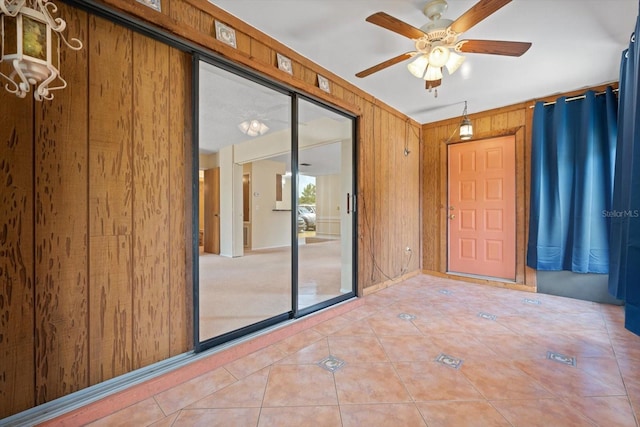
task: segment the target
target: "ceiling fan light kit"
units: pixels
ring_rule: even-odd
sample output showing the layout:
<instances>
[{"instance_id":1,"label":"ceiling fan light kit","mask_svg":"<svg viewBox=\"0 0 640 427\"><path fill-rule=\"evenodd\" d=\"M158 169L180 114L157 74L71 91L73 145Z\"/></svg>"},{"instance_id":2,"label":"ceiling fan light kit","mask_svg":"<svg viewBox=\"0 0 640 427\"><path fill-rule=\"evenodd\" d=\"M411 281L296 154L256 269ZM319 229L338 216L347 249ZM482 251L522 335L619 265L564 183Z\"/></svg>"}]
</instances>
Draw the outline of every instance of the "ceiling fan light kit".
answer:
<instances>
[{"instance_id":1,"label":"ceiling fan light kit","mask_svg":"<svg viewBox=\"0 0 640 427\"><path fill-rule=\"evenodd\" d=\"M466 58L458 53L471 53L516 56L522 56L530 47L532 43L524 42L498 41L490 40L458 40L463 33L483 20L510 2L512 0L481 0L454 21L441 18L448 6L446 0L431 0L425 5L423 12L431 22L417 28L383 12L378 12L365 19L367 21L404 36L413 40L415 45L415 51L405 53L357 73L356 77L364 77L410 58L416 58L406 66L412 75L427 81L426 88L431 89L441 84L443 66L447 68L448 74L453 74L461 66Z\"/></svg>"}]
</instances>

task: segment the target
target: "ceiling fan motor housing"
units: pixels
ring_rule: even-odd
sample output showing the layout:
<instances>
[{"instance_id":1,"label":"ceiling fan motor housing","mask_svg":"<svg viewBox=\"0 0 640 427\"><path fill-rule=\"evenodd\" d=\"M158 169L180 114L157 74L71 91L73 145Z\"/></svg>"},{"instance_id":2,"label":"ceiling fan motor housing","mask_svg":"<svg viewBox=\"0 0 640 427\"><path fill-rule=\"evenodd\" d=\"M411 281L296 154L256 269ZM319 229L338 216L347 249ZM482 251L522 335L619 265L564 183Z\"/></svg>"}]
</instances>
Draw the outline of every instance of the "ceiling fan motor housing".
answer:
<instances>
[{"instance_id":1,"label":"ceiling fan motor housing","mask_svg":"<svg viewBox=\"0 0 640 427\"><path fill-rule=\"evenodd\" d=\"M427 3L423 9L423 12L429 19L434 21L440 19L440 18L448 8L448 3L444 0L432 0Z\"/></svg>"}]
</instances>

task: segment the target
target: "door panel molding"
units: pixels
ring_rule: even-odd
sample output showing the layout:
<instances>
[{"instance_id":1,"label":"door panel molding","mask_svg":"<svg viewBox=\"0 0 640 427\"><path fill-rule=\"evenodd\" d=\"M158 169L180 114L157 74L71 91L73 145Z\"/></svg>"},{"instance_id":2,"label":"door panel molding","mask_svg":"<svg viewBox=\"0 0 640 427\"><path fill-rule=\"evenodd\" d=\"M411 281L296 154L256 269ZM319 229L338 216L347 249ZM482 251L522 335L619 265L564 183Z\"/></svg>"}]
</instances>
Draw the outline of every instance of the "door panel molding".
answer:
<instances>
[{"instance_id":1,"label":"door panel molding","mask_svg":"<svg viewBox=\"0 0 640 427\"><path fill-rule=\"evenodd\" d=\"M457 144L448 146L447 166L448 174L448 242L447 272L458 273L497 278L516 281L516 141L514 136L506 136Z\"/></svg>"}]
</instances>

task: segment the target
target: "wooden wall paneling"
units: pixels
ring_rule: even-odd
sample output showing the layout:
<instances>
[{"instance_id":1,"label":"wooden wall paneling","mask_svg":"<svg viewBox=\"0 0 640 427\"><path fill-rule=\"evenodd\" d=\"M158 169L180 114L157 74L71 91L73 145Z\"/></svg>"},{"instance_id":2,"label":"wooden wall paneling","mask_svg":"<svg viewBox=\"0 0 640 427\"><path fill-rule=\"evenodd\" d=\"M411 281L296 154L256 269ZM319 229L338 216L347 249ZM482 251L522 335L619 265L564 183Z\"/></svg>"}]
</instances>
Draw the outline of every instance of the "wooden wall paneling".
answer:
<instances>
[{"instance_id":1,"label":"wooden wall paneling","mask_svg":"<svg viewBox=\"0 0 640 427\"><path fill-rule=\"evenodd\" d=\"M90 300L89 304L90 322L90 383L95 384L130 371L132 367L132 212L132 68L132 32L102 19L91 16L89 20L89 35L86 47L89 57L89 164Z\"/></svg>"},{"instance_id":2,"label":"wooden wall paneling","mask_svg":"<svg viewBox=\"0 0 640 427\"><path fill-rule=\"evenodd\" d=\"M407 272L409 259L406 249L411 244L407 230L413 215L410 200L414 195L410 191L410 187L408 187L411 172L408 166L410 163L410 157L404 155L404 148L409 144L408 122L405 120L396 119L398 142L395 149L396 153L396 167L393 173L400 178L395 181L395 193L398 195L399 199L395 213L398 223L398 235L399 239L398 246L400 275Z\"/></svg>"},{"instance_id":3,"label":"wooden wall paneling","mask_svg":"<svg viewBox=\"0 0 640 427\"><path fill-rule=\"evenodd\" d=\"M343 91L342 100L348 104L356 104L355 99L355 95L353 91L343 86L342 87Z\"/></svg>"},{"instance_id":4,"label":"wooden wall paneling","mask_svg":"<svg viewBox=\"0 0 640 427\"><path fill-rule=\"evenodd\" d=\"M360 296L366 287L370 285L373 276L372 249L373 238L369 225L373 220L373 210L369 207L370 197L373 192L371 179L367 179L374 174L373 162L375 151L373 136L373 105L359 99L363 113L358 122L359 127L357 152L358 162L358 233L358 288Z\"/></svg>"},{"instance_id":5,"label":"wooden wall paneling","mask_svg":"<svg viewBox=\"0 0 640 427\"><path fill-rule=\"evenodd\" d=\"M344 91L343 87L338 84L334 84L333 82L329 81L329 85L333 96L341 100L344 100ZM317 80L317 76L315 80L314 78L314 84L318 84Z\"/></svg>"},{"instance_id":6,"label":"wooden wall paneling","mask_svg":"<svg viewBox=\"0 0 640 427\"><path fill-rule=\"evenodd\" d=\"M524 148L524 138L525 128L521 127L516 132L514 136L515 140L516 166L516 260L516 283L526 283L525 278L526 250L526 231L527 225L525 221L525 213L527 193L525 189L525 174L526 170Z\"/></svg>"},{"instance_id":7,"label":"wooden wall paneling","mask_svg":"<svg viewBox=\"0 0 640 427\"><path fill-rule=\"evenodd\" d=\"M518 110L513 110L508 113L508 117L507 122L506 129L514 129L518 128L522 126L526 126L525 109L516 109Z\"/></svg>"},{"instance_id":8,"label":"wooden wall paneling","mask_svg":"<svg viewBox=\"0 0 640 427\"><path fill-rule=\"evenodd\" d=\"M386 182L388 186L387 195L387 209L385 214L389 219L389 228L388 226L389 237L387 241L387 245L389 253L389 270L388 275L393 278L397 277L402 269L401 258L403 253L401 240L402 236L399 229L401 218L404 212L397 210L401 205L403 194L398 192L398 183L401 179L402 171L399 167L398 151L400 150L401 143L398 132L398 124L399 120L395 117L389 115L389 125L388 134L385 139L388 141L388 160L385 168L386 172Z\"/></svg>"},{"instance_id":9,"label":"wooden wall paneling","mask_svg":"<svg viewBox=\"0 0 640 427\"><path fill-rule=\"evenodd\" d=\"M449 212L448 197L448 170L447 166L448 158L448 145L444 142L449 140L454 133L458 131L459 122L456 120L455 124L440 127L437 140L438 150L437 158L439 159L438 164L438 169L439 175L436 189L437 188L439 192L439 198L436 204L436 218L438 222L438 228L443 231L438 235L438 245L437 264L439 271L447 271L448 267L448 256L447 249L449 220L448 216Z\"/></svg>"},{"instance_id":10,"label":"wooden wall paneling","mask_svg":"<svg viewBox=\"0 0 640 427\"><path fill-rule=\"evenodd\" d=\"M236 42L237 50L248 56L252 55L251 54L251 38L247 35L241 32L236 31Z\"/></svg>"},{"instance_id":11,"label":"wooden wall paneling","mask_svg":"<svg viewBox=\"0 0 640 427\"><path fill-rule=\"evenodd\" d=\"M35 255L36 389L36 403L40 404L89 386L88 275L88 173L87 168L88 146L87 123L88 114L86 101L88 97L87 50L74 51L63 46L61 51L62 73L69 83L65 89L54 93L54 100L36 103L35 138ZM73 36L87 42L87 14L60 4L60 14L64 17Z\"/></svg>"},{"instance_id":12,"label":"wooden wall paneling","mask_svg":"<svg viewBox=\"0 0 640 427\"><path fill-rule=\"evenodd\" d=\"M305 73L304 69L307 68L298 62L294 60L289 57L289 59L291 59L292 67L292 74L296 79L304 81L304 77ZM276 61L276 65L277 67L277 63Z\"/></svg>"},{"instance_id":13,"label":"wooden wall paneling","mask_svg":"<svg viewBox=\"0 0 640 427\"><path fill-rule=\"evenodd\" d=\"M533 108L529 108L529 105L533 106L536 103L531 103L524 107L523 118L525 126L527 130L524 137L525 189L525 232L524 236L525 242L525 263L526 265L526 252L528 243L529 229L530 207L531 169L532 127L533 129ZM537 289L537 274L535 269L525 265L525 279L525 283Z\"/></svg>"},{"instance_id":14,"label":"wooden wall paneling","mask_svg":"<svg viewBox=\"0 0 640 427\"><path fill-rule=\"evenodd\" d=\"M389 180L389 174L390 170L393 166L393 160L390 150L393 143L390 139L390 118L387 110L381 109L381 130L379 138L381 156L377 159L378 163L377 166L380 177L378 190L375 196L376 206L379 206L378 216L379 214L378 229L379 234L378 243L378 258L382 271L381 281L385 282L388 278L393 276L393 261L391 257L391 248L396 236L392 236L391 226L395 220L389 216L391 200L391 184Z\"/></svg>"},{"instance_id":15,"label":"wooden wall paneling","mask_svg":"<svg viewBox=\"0 0 640 427\"><path fill-rule=\"evenodd\" d=\"M367 205L367 199L370 192L368 183L365 179L369 169L372 155L369 154L372 148L371 137L371 127L369 124L367 111L371 109L371 105L359 100L364 113L359 117L358 124L359 131L358 140L358 211L358 277L358 288L362 297L365 288L369 285L371 274L370 265L371 267L370 258L371 251L370 242L370 236L368 232L368 225L370 221L370 211Z\"/></svg>"},{"instance_id":16,"label":"wooden wall paneling","mask_svg":"<svg viewBox=\"0 0 640 427\"><path fill-rule=\"evenodd\" d=\"M417 192L417 196L413 202L413 208L417 216L414 219L414 225L410 227L407 231L413 239L412 250L412 263L410 271L420 271L422 263L422 249L421 245L422 237L422 219L423 215L422 200L424 196L423 185L421 178L422 174L422 159L423 147L421 126L411 123L412 135L413 141L410 146L410 149L414 155L410 167L412 172L411 187Z\"/></svg>"},{"instance_id":17,"label":"wooden wall paneling","mask_svg":"<svg viewBox=\"0 0 640 427\"><path fill-rule=\"evenodd\" d=\"M381 200L383 196L383 173L381 169L382 158L385 154L382 149L383 143L382 139L383 126L382 122L383 118L382 109L376 106L374 113L374 130L373 141L375 145L375 154L373 160L373 177L374 183L371 194L368 199L368 205L372 211L372 217L373 221L370 222L368 232L371 233L372 249L372 261L375 267L371 278L371 284L384 281L382 273L386 267L383 263L387 261L382 255L380 242L383 238L383 233L385 226L382 214L384 200Z\"/></svg>"},{"instance_id":18,"label":"wooden wall paneling","mask_svg":"<svg viewBox=\"0 0 640 427\"><path fill-rule=\"evenodd\" d=\"M424 142L424 157L423 187L424 191L423 198L423 226L424 230L423 239L423 269L436 271L438 269L439 255L440 226L439 222L440 214L440 153L441 143L438 139L438 128L430 128L425 131Z\"/></svg>"},{"instance_id":19,"label":"wooden wall paneling","mask_svg":"<svg viewBox=\"0 0 640 427\"><path fill-rule=\"evenodd\" d=\"M262 62L264 64L272 66L277 69L277 63L275 59L276 55L269 47L257 40L253 39L251 41L251 60Z\"/></svg>"},{"instance_id":20,"label":"wooden wall paneling","mask_svg":"<svg viewBox=\"0 0 640 427\"><path fill-rule=\"evenodd\" d=\"M396 122L398 141L396 145L396 170L391 173L396 174L401 173L400 178L396 183L396 192L399 196L399 204L400 211L396 210L395 215L398 216L398 235L399 239L397 248L400 274L404 274L406 271L408 258L406 248L409 244L408 237L406 230L409 223L409 218L412 214L409 199L414 196L407 185L410 172L407 166L409 162L409 158L404 156L404 149L408 139L406 121L398 118Z\"/></svg>"},{"instance_id":21,"label":"wooden wall paneling","mask_svg":"<svg viewBox=\"0 0 640 427\"><path fill-rule=\"evenodd\" d=\"M394 238L391 234L391 226L394 220L388 216L391 196L390 192L389 171L393 165L390 150L392 143L389 139L390 131L390 120L389 115L386 110L381 109L381 131L379 135L380 150L381 154L377 161L377 166L379 173L379 186L376 191L375 200L376 204L379 208L378 213L379 217L378 226L378 258L382 271L381 281L383 282L393 275L392 268L392 260L390 255L392 242Z\"/></svg>"},{"instance_id":22,"label":"wooden wall paneling","mask_svg":"<svg viewBox=\"0 0 640 427\"><path fill-rule=\"evenodd\" d=\"M189 3L182 0L172 0L169 3L170 17L176 22L180 22L194 29L199 29L201 20L201 11Z\"/></svg>"},{"instance_id":23,"label":"wooden wall paneling","mask_svg":"<svg viewBox=\"0 0 640 427\"><path fill-rule=\"evenodd\" d=\"M410 168L411 172L410 188L414 188L417 193L412 205L415 217L412 224L407 230L411 239L411 262L409 271L419 271L421 267L421 256L422 250L421 246L422 234L422 208L423 188L421 180L422 146L420 142L421 138L421 132L420 127L410 123L411 138L409 147L411 160Z\"/></svg>"},{"instance_id":24,"label":"wooden wall paneling","mask_svg":"<svg viewBox=\"0 0 640 427\"><path fill-rule=\"evenodd\" d=\"M169 117L174 115L169 109L169 97L171 93L169 82L169 47L145 36L133 33L133 142L134 146L133 165L133 331L133 369L139 368L169 357L169 258L168 254L169 246Z\"/></svg>"},{"instance_id":25,"label":"wooden wall paneling","mask_svg":"<svg viewBox=\"0 0 640 427\"><path fill-rule=\"evenodd\" d=\"M491 130L508 129L508 115L507 111L502 113L496 114L491 117Z\"/></svg>"},{"instance_id":26,"label":"wooden wall paneling","mask_svg":"<svg viewBox=\"0 0 640 427\"><path fill-rule=\"evenodd\" d=\"M215 21L211 14L204 11L200 11L200 15L199 28L200 32L205 35L209 35L215 37ZM236 32L236 40L237 42L238 35L243 33Z\"/></svg>"},{"instance_id":27,"label":"wooden wall paneling","mask_svg":"<svg viewBox=\"0 0 640 427\"><path fill-rule=\"evenodd\" d=\"M301 77L307 84L312 85L317 85L317 75L318 75L315 71L308 67L302 67L302 75Z\"/></svg>"},{"instance_id":28,"label":"wooden wall paneling","mask_svg":"<svg viewBox=\"0 0 640 427\"><path fill-rule=\"evenodd\" d=\"M424 128L422 136L421 159L422 215L422 246L421 250L422 262L422 270L434 270L433 264L433 254L432 256L433 243L429 243L428 240L433 234L432 206L433 194L433 188L431 187L433 180L431 178L433 166L432 151L432 142L436 131L432 128Z\"/></svg>"},{"instance_id":29,"label":"wooden wall paneling","mask_svg":"<svg viewBox=\"0 0 640 427\"><path fill-rule=\"evenodd\" d=\"M170 49L170 96L168 110L171 114L169 124L169 209L170 214L169 233L169 284L170 288L169 297L169 352L171 356L183 353L193 348L192 338L193 332L192 306L193 302L192 283L188 278L187 272L189 268L187 254L191 252L191 191L191 148L192 135L190 99L192 90L191 81L191 56L175 49Z\"/></svg>"},{"instance_id":30,"label":"wooden wall paneling","mask_svg":"<svg viewBox=\"0 0 640 427\"><path fill-rule=\"evenodd\" d=\"M33 172L33 97L29 93L24 100L3 91L0 106L0 216L3 220L0 224L0 419L33 406L35 393L34 347L34 240L33 189L34 185Z\"/></svg>"},{"instance_id":31,"label":"wooden wall paneling","mask_svg":"<svg viewBox=\"0 0 640 427\"><path fill-rule=\"evenodd\" d=\"M475 119L475 121L472 117L474 128L474 139L480 139L490 137L492 134L492 116L485 116L481 117Z\"/></svg>"}]
</instances>

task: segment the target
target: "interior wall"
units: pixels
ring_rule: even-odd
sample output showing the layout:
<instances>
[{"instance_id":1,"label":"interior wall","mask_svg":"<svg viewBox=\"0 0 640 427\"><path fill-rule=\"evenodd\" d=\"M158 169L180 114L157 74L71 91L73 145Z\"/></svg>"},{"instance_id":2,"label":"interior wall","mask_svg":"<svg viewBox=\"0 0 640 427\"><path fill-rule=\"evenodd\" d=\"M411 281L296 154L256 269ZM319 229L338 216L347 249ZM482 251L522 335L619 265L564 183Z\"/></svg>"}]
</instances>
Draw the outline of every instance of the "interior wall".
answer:
<instances>
[{"instance_id":1,"label":"interior wall","mask_svg":"<svg viewBox=\"0 0 640 427\"><path fill-rule=\"evenodd\" d=\"M275 178L276 174L284 175L286 163L265 160L253 162L253 166L252 223L252 249L260 249L291 246L291 211L275 211L276 205L276 195ZM283 188L283 198L290 198L290 186L287 193Z\"/></svg>"},{"instance_id":2,"label":"interior wall","mask_svg":"<svg viewBox=\"0 0 640 427\"><path fill-rule=\"evenodd\" d=\"M184 352L191 348L191 292L188 277L187 231L191 229L187 208L186 190L190 183L190 126L189 122L190 62L188 56L168 46L72 8L59 5L71 35L85 42L80 52L62 50L62 73L70 86L56 93L53 101L34 102L30 94L24 100L3 92L0 108L0 147L2 218L8 218L0 240L0 312L0 418Z\"/></svg>"},{"instance_id":3,"label":"interior wall","mask_svg":"<svg viewBox=\"0 0 640 427\"><path fill-rule=\"evenodd\" d=\"M86 44L79 53L63 48L61 69L70 84L50 101L40 103L3 94L0 110L0 194L2 217L7 219L0 233L0 419L18 412L192 349L191 214L191 62L189 56L163 44L58 2L70 37L77 37ZM232 61L323 100L358 116L357 164L358 168L358 291L361 295L420 271L420 126L416 122L204 0L163 0L161 13L130 0L105 0L100 3L185 38ZM214 39L215 18L236 29L237 50ZM292 59L293 76L277 69L276 51ZM330 95L317 87L318 73L330 79ZM402 155L406 145L412 154Z\"/></svg>"},{"instance_id":4,"label":"interior wall","mask_svg":"<svg viewBox=\"0 0 640 427\"><path fill-rule=\"evenodd\" d=\"M333 175L316 176L316 234L320 237L324 236L336 238L340 236L341 218L340 208L342 196L348 192L342 192L342 175Z\"/></svg>"},{"instance_id":5,"label":"interior wall","mask_svg":"<svg viewBox=\"0 0 640 427\"><path fill-rule=\"evenodd\" d=\"M526 266L526 245L528 236L531 154L531 133L533 117L533 107L537 101L550 102L561 96L570 97L583 94L588 90L602 92L607 85L601 85L596 87L539 98L519 104L474 114L469 116L473 124L474 133L473 140L497 137L507 135L516 135L516 282L511 283L454 276L459 279L473 282L533 291L537 289L537 275L535 270ZM423 187L436 189L432 192L425 192L423 200L423 250L422 267L424 272L447 276L447 142L454 143L461 142L457 132L462 117L423 125L424 144L423 157ZM581 283L586 286L595 286L602 281L587 275L576 275L571 281ZM617 87L615 82L610 86Z\"/></svg>"}]
</instances>

